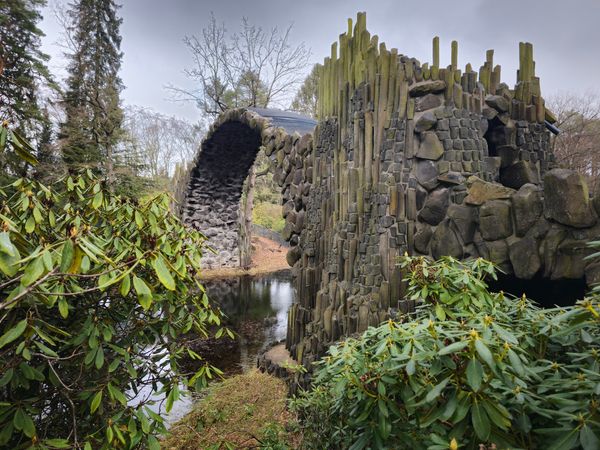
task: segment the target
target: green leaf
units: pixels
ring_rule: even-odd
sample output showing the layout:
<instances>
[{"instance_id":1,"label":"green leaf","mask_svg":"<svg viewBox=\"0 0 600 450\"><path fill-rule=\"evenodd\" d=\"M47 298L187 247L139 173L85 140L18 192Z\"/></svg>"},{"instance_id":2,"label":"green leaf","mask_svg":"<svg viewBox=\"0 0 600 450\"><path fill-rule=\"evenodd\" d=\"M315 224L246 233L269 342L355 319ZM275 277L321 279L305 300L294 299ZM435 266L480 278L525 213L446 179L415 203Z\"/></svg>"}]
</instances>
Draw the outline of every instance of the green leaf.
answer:
<instances>
[{"instance_id":1,"label":"green leaf","mask_svg":"<svg viewBox=\"0 0 600 450\"><path fill-rule=\"evenodd\" d=\"M483 367L477 358L472 358L468 364L466 370L467 382L472 389L476 392L480 389L482 382L484 374Z\"/></svg>"},{"instance_id":2,"label":"green leaf","mask_svg":"<svg viewBox=\"0 0 600 450\"><path fill-rule=\"evenodd\" d=\"M134 218L137 225L139 229L142 229L144 226L144 222L143 218L139 212L135 210L134 214Z\"/></svg>"},{"instance_id":3,"label":"green leaf","mask_svg":"<svg viewBox=\"0 0 600 450\"><path fill-rule=\"evenodd\" d=\"M451 344L441 349L437 354L441 356L453 353L457 353L463 349L468 345L468 341L460 341Z\"/></svg>"},{"instance_id":4,"label":"green leaf","mask_svg":"<svg viewBox=\"0 0 600 450\"><path fill-rule=\"evenodd\" d=\"M59 312L62 318L65 319L68 317L69 311L69 306L67 301L65 297L60 297L58 301L58 306Z\"/></svg>"},{"instance_id":5,"label":"green leaf","mask_svg":"<svg viewBox=\"0 0 600 450\"><path fill-rule=\"evenodd\" d=\"M52 357L59 357L59 356L55 351L51 349L41 342L35 340L34 344L45 354Z\"/></svg>"},{"instance_id":6,"label":"green leaf","mask_svg":"<svg viewBox=\"0 0 600 450\"><path fill-rule=\"evenodd\" d=\"M95 365L97 369L101 369L104 364L104 352L102 347L101 345L98 349L98 350L95 357Z\"/></svg>"},{"instance_id":7,"label":"green leaf","mask_svg":"<svg viewBox=\"0 0 600 450\"><path fill-rule=\"evenodd\" d=\"M133 282L134 288L137 294L138 300L140 304L143 308L145 310L149 309L152 303L152 292L143 280L134 275L133 278Z\"/></svg>"},{"instance_id":8,"label":"green leaf","mask_svg":"<svg viewBox=\"0 0 600 450\"><path fill-rule=\"evenodd\" d=\"M519 376L523 376L525 375L525 371L520 358L519 357L512 349L509 349L508 352L509 362L510 360L511 365L514 370Z\"/></svg>"},{"instance_id":9,"label":"green leaf","mask_svg":"<svg viewBox=\"0 0 600 450\"><path fill-rule=\"evenodd\" d=\"M36 207L38 206L34 207L33 211L32 211L34 219L37 224L41 223L43 220L43 218L40 211L38 207Z\"/></svg>"},{"instance_id":10,"label":"green leaf","mask_svg":"<svg viewBox=\"0 0 600 450\"><path fill-rule=\"evenodd\" d=\"M589 425L585 424L580 431L579 437L581 445L584 450L596 450L600 449L600 442L598 438Z\"/></svg>"},{"instance_id":11,"label":"green leaf","mask_svg":"<svg viewBox=\"0 0 600 450\"><path fill-rule=\"evenodd\" d=\"M8 254L0 251L0 269L5 275L9 277L13 277L17 272L19 268L18 265L18 261L20 260L20 256L18 254L15 256L8 255Z\"/></svg>"},{"instance_id":12,"label":"green leaf","mask_svg":"<svg viewBox=\"0 0 600 450\"><path fill-rule=\"evenodd\" d=\"M0 130L0 153L2 153L4 151L6 143L8 131L7 127L3 126L2 126Z\"/></svg>"},{"instance_id":13,"label":"green leaf","mask_svg":"<svg viewBox=\"0 0 600 450\"><path fill-rule=\"evenodd\" d=\"M0 337L0 348L2 348L8 344L12 342L22 335L27 327L27 319L23 319L23 320L19 322L13 327Z\"/></svg>"},{"instance_id":14,"label":"green leaf","mask_svg":"<svg viewBox=\"0 0 600 450\"><path fill-rule=\"evenodd\" d=\"M175 400L175 390L171 390L167 396L166 401L165 410L168 414L171 411L173 404Z\"/></svg>"},{"instance_id":15,"label":"green leaf","mask_svg":"<svg viewBox=\"0 0 600 450\"><path fill-rule=\"evenodd\" d=\"M481 339L477 339L475 342L475 348L478 354L481 358L489 367L493 369L495 368L495 364L493 356L489 349Z\"/></svg>"},{"instance_id":16,"label":"green leaf","mask_svg":"<svg viewBox=\"0 0 600 450\"><path fill-rule=\"evenodd\" d=\"M580 431L576 428L567 433L562 433L557 439L553 441L553 445L547 449L549 450L568 450L572 449L575 445L577 441L578 437L578 431Z\"/></svg>"},{"instance_id":17,"label":"green leaf","mask_svg":"<svg viewBox=\"0 0 600 450\"><path fill-rule=\"evenodd\" d=\"M483 407L476 401L472 404L471 413L471 417L473 426L476 434L478 438L485 442L489 437L491 429L490 423L487 415Z\"/></svg>"},{"instance_id":18,"label":"green leaf","mask_svg":"<svg viewBox=\"0 0 600 450\"><path fill-rule=\"evenodd\" d=\"M437 303L435 307L435 313L437 318L441 321L445 321L446 319L446 313L443 307L440 303Z\"/></svg>"},{"instance_id":19,"label":"green leaf","mask_svg":"<svg viewBox=\"0 0 600 450\"><path fill-rule=\"evenodd\" d=\"M34 155L35 151L31 145L16 131L12 130L12 135L14 139L13 144L18 143L14 147L17 154L20 158L32 165L37 165L38 161Z\"/></svg>"},{"instance_id":20,"label":"green leaf","mask_svg":"<svg viewBox=\"0 0 600 450\"><path fill-rule=\"evenodd\" d=\"M120 285L120 292L121 296L125 297L129 294L131 287L131 277L127 273L123 278Z\"/></svg>"},{"instance_id":21,"label":"green leaf","mask_svg":"<svg viewBox=\"0 0 600 450\"><path fill-rule=\"evenodd\" d=\"M101 205L103 200L103 196L102 191L100 191L95 194L93 199L92 202L92 206L94 209L98 209Z\"/></svg>"},{"instance_id":22,"label":"green leaf","mask_svg":"<svg viewBox=\"0 0 600 450\"><path fill-rule=\"evenodd\" d=\"M156 274L161 283L169 290L174 291L176 286L175 287L175 282L173 278L162 257L159 257L154 260L153 265Z\"/></svg>"},{"instance_id":23,"label":"green leaf","mask_svg":"<svg viewBox=\"0 0 600 450\"><path fill-rule=\"evenodd\" d=\"M66 448L70 448L72 447L68 440L64 439L49 439L44 441L44 444L48 446L48 447L61 449Z\"/></svg>"},{"instance_id":24,"label":"green leaf","mask_svg":"<svg viewBox=\"0 0 600 450\"><path fill-rule=\"evenodd\" d=\"M504 430L508 430L511 424L510 417L510 413L500 404L496 405L490 401L485 400L480 403L484 408L491 422L501 429Z\"/></svg>"},{"instance_id":25,"label":"green leaf","mask_svg":"<svg viewBox=\"0 0 600 450\"><path fill-rule=\"evenodd\" d=\"M145 434L150 432L150 425L147 417L144 413L144 412L140 410L136 415L139 419L142 430Z\"/></svg>"},{"instance_id":26,"label":"green leaf","mask_svg":"<svg viewBox=\"0 0 600 450\"><path fill-rule=\"evenodd\" d=\"M2 232L0 235L0 252L4 253L10 256L19 256L16 248L10 240L10 236L8 232Z\"/></svg>"},{"instance_id":27,"label":"green leaf","mask_svg":"<svg viewBox=\"0 0 600 450\"><path fill-rule=\"evenodd\" d=\"M65 273L68 271L72 264L75 252L73 241L69 238L64 244L62 249L60 269L61 273Z\"/></svg>"},{"instance_id":28,"label":"green leaf","mask_svg":"<svg viewBox=\"0 0 600 450\"><path fill-rule=\"evenodd\" d=\"M43 274L45 269L42 257L38 255L35 259L28 264L21 279L21 284L26 287L36 282Z\"/></svg>"},{"instance_id":29,"label":"green leaf","mask_svg":"<svg viewBox=\"0 0 600 450\"><path fill-rule=\"evenodd\" d=\"M12 368L7 369L0 379L0 387L3 387L7 385L12 379L14 373L14 369Z\"/></svg>"},{"instance_id":30,"label":"green leaf","mask_svg":"<svg viewBox=\"0 0 600 450\"><path fill-rule=\"evenodd\" d=\"M411 376L415 374L416 370L416 364L415 360L411 358L407 364L406 367L406 371L408 376Z\"/></svg>"},{"instance_id":31,"label":"green leaf","mask_svg":"<svg viewBox=\"0 0 600 450\"><path fill-rule=\"evenodd\" d=\"M496 323L492 323L492 327L496 332L501 339L509 343L514 345L518 345L518 341L516 337L511 333Z\"/></svg>"},{"instance_id":32,"label":"green leaf","mask_svg":"<svg viewBox=\"0 0 600 450\"><path fill-rule=\"evenodd\" d=\"M158 440L155 436L151 435L149 436L148 437L148 444L149 450L160 450L160 444Z\"/></svg>"},{"instance_id":33,"label":"green leaf","mask_svg":"<svg viewBox=\"0 0 600 450\"><path fill-rule=\"evenodd\" d=\"M371 434L368 432L364 432L353 444L349 449L350 450L361 450L365 448L369 443L371 440Z\"/></svg>"},{"instance_id":34,"label":"green leaf","mask_svg":"<svg viewBox=\"0 0 600 450\"><path fill-rule=\"evenodd\" d=\"M35 426L33 421L29 415L25 413L23 409L19 408L15 414L13 420L13 424L17 430L22 430L26 436L31 437L35 436L36 432Z\"/></svg>"},{"instance_id":35,"label":"green leaf","mask_svg":"<svg viewBox=\"0 0 600 450\"><path fill-rule=\"evenodd\" d=\"M124 394L117 388L110 383L109 382L108 387L109 393L111 397L115 399L124 406L127 406L127 400Z\"/></svg>"},{"instance_id":36,"label":"green leaf","mask_svg":"<svg viewBox=\"0 0 600 450\"><path fill-rule=\"evenodd\" d=\"M32 214L27 220L25 224L25 230L28 234L32 233L35 229L36 223L34 218Z\"/></svg>"},{"instance_id":37,"label":"green leaf","mask_svg":"<svg viewBox=\"0 0 600 450\"><path fill-rule=\"evenodd\" d=\"M102 398L103 392L104 391L100 390L94 396L91 403L90 410L91 414L92 414L99 408Z\"/></svg>"},{"instance_id":38,"label":"green leaf","mask_svg":"<svg viewBox=\"0 0 600 450\"><path fill-rule=\"evenodd\" d=\"M425 399L425 401L429 403L438 397L444 389L450 380L450 376L441 382L437 385L430 391L428 393Z\"/></svg>"}]
</instances>

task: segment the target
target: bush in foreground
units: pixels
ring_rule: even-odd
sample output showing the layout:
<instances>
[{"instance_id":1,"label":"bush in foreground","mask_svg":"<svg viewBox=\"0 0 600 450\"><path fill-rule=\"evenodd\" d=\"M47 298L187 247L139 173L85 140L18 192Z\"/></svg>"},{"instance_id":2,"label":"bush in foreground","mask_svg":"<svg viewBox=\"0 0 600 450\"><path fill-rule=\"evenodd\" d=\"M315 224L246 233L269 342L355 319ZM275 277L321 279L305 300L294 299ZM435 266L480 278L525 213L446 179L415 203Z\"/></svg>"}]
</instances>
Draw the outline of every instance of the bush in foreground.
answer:
<instances>
[{"instance_id":1,"label":"bush in foreground","mask_svg":"<svg viewBox=\"0 0 600 450\"><path fill-rule=\"evenodd\" d=\"M162 195L141 203L112 194L89 171L76 177L67 177L51 189L37 182L20 178L0 194L0 448L160 448L155 435L164 432L163 419L152 410L153 396L160 395L167 411L179 397L181 386L204 386L213 372L206 364L196 373L185 373L178 363L183 351L177 337L192 330L201 333L220 322L218 311L213 311L197 279L204 238L200 233L185 228L168 210L169 198ZM188 349L189 356L198 357Z\"/></svg>"},{"instance_id":2,"label":"bush in foreground","mask_svg":"<svg viewBox=\"0 0 600 450\"><path fill-rule=\"evenodd\" d=\"M516 299L488 291L484 278L494 275L494 265L482 260L463 263L447 257L435 263L422 258L406 258L402 262L409 278L409 294L422 305L405 321L390 321L376 328L370 328L357 339L350 339L331 348L318 367L313 389L300 395L292 404L303 420L306 448L355 449L369 448L426 449L430 450L495 448L560 450L579 447L590 450L599 448L600 424L600 305L598 297L588 298L569 308L541 309L525 298Z\"/></svg>"}]
</instances>

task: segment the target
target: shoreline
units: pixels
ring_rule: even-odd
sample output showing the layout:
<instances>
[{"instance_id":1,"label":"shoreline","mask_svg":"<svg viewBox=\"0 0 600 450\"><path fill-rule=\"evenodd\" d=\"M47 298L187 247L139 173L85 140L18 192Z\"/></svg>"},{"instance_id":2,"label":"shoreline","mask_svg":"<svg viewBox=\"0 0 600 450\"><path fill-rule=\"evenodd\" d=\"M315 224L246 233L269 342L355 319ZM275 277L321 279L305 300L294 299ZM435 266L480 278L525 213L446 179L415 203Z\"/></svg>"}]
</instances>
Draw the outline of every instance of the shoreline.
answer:
<instances>
[{"instance_id":1,"label":"shoreline","mask_svg":"<svg viewBox=\"0 0 600 450\"><path fill-rule=\"evenodd\" d=\"M270 239L260 236L252 236L252 261L250 266L245 268L241 267L223 267L203 270L198 279L202 281L243 276L258 276L291 269L287 262L286 257L288 248Z\"/></svg>"}]
</instances>

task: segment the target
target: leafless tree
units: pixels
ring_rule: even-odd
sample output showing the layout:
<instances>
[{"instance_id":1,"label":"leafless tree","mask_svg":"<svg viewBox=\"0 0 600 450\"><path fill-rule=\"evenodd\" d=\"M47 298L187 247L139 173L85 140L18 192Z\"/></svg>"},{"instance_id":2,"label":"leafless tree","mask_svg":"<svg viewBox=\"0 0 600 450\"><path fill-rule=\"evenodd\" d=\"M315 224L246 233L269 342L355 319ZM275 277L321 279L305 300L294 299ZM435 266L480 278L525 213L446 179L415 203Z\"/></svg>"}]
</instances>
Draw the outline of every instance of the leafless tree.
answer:
<instances>
[{"instance_id":1,"label":"leafless tree","mask_svg":"<svg viewBox=\"0 0 600 450\"><path fill-rule=\"evenodd\" d=\"M594 189L600 178L600 96L594 92L581 95L570 93L563 93L550 97L547 101L548 108L557 116L556 124L561 131L559 135L554 137L551 144L557 161L559 165L579 171L588 179L591 189Z\"/></svg>"},{"instance_id":2,"label":"leafless tree","mask_svg":"<svg viewBox=\"0 0 600 450\"><path fill-rule=\"evenodd\" d=\"M129 152L138 158L145 174L153 178L172 176L176 163L185 163L191 160L199 147L205 128L199 124L195 125L181 119L157 113L151 110L138 107L131 107L126 110L125 126L129 136Z\"/></svg>"},{"instance_id":3,"label":"leafless tree","mask_svg":"<svg viewBox=\"0 0 600 450\"><path fill-rule=\"evenodd\" d=\"M250 23L246 18L242 19L240 32L229 35L223 23L219 24L212 13L209 25L203 29L200 36L188 36L183 40L193 56L194 67L186 71L186 75L197 83L197 88L192 91L170 86L178 100L190 100L195 102L206 116L216 116L228 108L250 106L263 107L276 106L283 107L289 102L297 87L302 81L311 51L302 43L294 47L290 41L291 25L282 32L276 27L267 31Z\"/></svg>"}]
</instances>

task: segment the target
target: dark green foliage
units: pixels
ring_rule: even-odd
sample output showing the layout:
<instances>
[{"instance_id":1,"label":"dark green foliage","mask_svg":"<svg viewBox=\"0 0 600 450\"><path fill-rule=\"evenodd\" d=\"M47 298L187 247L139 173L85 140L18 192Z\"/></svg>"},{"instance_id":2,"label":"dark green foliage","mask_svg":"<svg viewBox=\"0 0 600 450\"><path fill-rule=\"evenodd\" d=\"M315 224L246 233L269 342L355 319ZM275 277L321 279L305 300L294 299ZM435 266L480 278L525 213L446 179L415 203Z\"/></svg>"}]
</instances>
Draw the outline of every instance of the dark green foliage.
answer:
<instances>
[{"instance_id":1,"label":"dark green foliage","mask_svg":"<svg viewBox=\"0 0 600 450\"><path fill-rule=\"evenodd\" d=\"M40 9L46 4L46 0L10 0L0 2L0 122L5 121L27 139L38 141L43 128L48 122L43 112L40 88L44 85L52 84L46 64L49 57L40 51L42 31L37 27L41 19ZM0 166L4 168L0 174L0 181L5 181L12 176L25 174L26 167L19 159L10 154L0 155Z\"/></svg>"},{"instance_id":2,"label":"dark green foliage","mask_svg":"<svg viewBox=\"0 0 600 450\"><path fill-rule=\"evenodd\" d=\"M42 17L39 11L46 4L46 0L8 0L0 3L0 59L3 63L4 70L0 73L0 120L8 120L12 126L29 135L34 132L39 130L39 125L44 119L41 105L39 89L41 83L45 82L50 78L45 64L49 57L40 51L42 31L37 26Z\"/></svg>"},{"instance_id":3,"label":"dark green foliage","mask_svg":"<svg viewBox=\"0 0 600 450\"><path fill-rule=\"evenodd\" d=\"M313 390L302 394L293 404L304 420L306 448L352 449L375 448L445 449L470 448L568 449L573 448L598 449L600 432L600 352L600 298L587 299L570 308L540 309L525 298L516 299L488 292L484 279L494 274L493 264L480 260L462 263L447 257L434 264L422 258L405 258L402 264L408 275L410 296L421 303L414 316L402 321L391 321L331 348L328 355L319 365Z\"/></svg>"},{"instance_id":4,"label":"dark green foliage","mask_svg":"<svg viewBox=\"0 0 600 450\"><path fill-rule=\"evenodd\" d=\"M185 228L168 210L170 199L163 194L142 203L115 196L89 171L64 178L51 189L34 180L18 179L9 189L0 191L0 368L0 447L5 448L160 448L155 435L164 431L163 419L149 408L153 402L148 394L162 394L167 412L180 396L182 387L202 387L217 370L203 364L198 373L185 372L179 365L180 356L200 358L181 343L181 335L192 331L207 335L207 328L220 324L220 313L212 309L197 278L204 239L200 233ZM145 395L135 395L144 388Z\"/></svg>"},{"instance_id":5,"label":"dark green foliage","mask_svg":"<svg viewBox=\"0 0 600 450\"><path fill-rule=\"evenodd\" d=\"M64 100L66 120L61 126L60 135L62 142L62 152L65 163L71 168L89 167L96 171L105 173L111 184L115 181L114 160L123 137L122 125L123 117L119 96L123 86L118 74L122 60L120 28L122 21L117 15L118 5L112 0L79 0L70 6L69 15L72 24L69 30L76 47L70 57L69 72Z\"/></svg>"}]
</instances>

